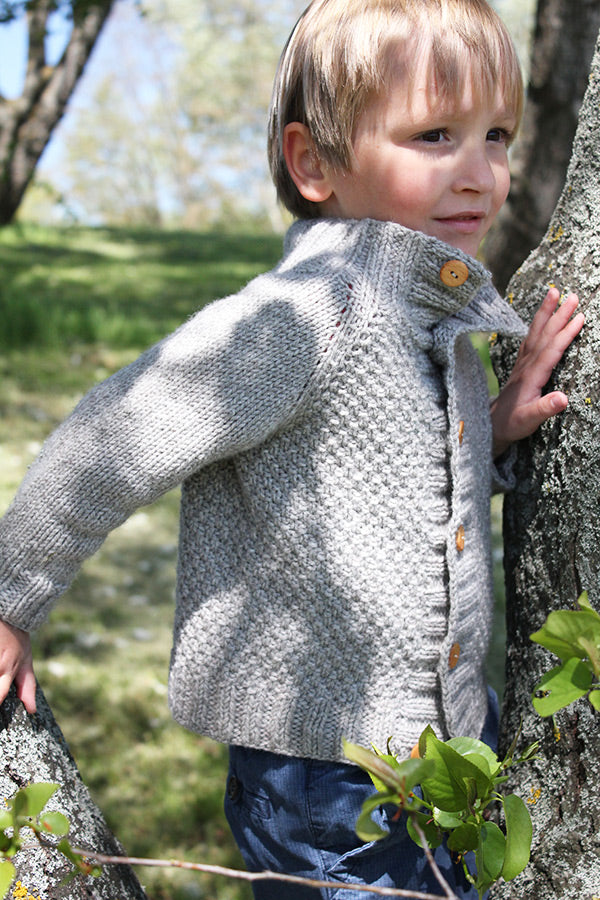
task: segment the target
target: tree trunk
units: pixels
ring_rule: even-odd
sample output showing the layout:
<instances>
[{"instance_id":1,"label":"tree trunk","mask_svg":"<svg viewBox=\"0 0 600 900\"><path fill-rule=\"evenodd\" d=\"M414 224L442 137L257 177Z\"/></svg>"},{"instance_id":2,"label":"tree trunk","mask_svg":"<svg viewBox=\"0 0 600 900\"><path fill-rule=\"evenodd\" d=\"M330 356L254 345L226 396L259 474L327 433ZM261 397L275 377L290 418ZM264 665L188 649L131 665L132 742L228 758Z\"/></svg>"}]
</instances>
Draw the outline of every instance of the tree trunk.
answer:
<instances>
[{"instance_id":1,"label":"tree trunk","mask_svg":"<svg viewBox=\"0 0 600 900\"><path fill-rule=\"evenodd\" d=\"M585 90L596 37L600 28L600 0L538 0L531 56L529 85L523 123L511 157L512 185L509 199L484 247L486 263L492 272L497 289L504 291L509 279L528 254L542 239L563 187L578 119L579 106Z\"/></svg>"},{"instance_id":2,"label":"tree trunk","mask_svg":"<svg viewBox=\"0 0 600 900\"><path fill-rule=\"evenodd\" d=\"M583 331L552 378L550 387L562 389L569 395L569 407L563 415L546 423L532 438L518 444L517 489L505 499L504 527L507 598L507 679L500 740L505 749L523 721L522 745L540 740L540 760L516 772L511 785L529 802L534 824L534 846L530 865L516 881L495 888L492 898L537 898L547 900L590 898L600 894L600 718L584 699L555 715L556 734L551 719L541 719L533 710L530 694L541 675L559 662L555 657L530 641L529 635L541 626L549 610L572 607L582 589L588 589L593 607L600 609L600 372L598 361L600 336L600 41L594 56L588 89L583 103L566 184L545 237L508 286L516 308L528 322L551 282L563 292L577 291L587 319ZM501 383L512 366L514 347L501 346L496 369Z\"/></svg>"},{"instance_id":3,"label":"tree trunk","mask_svg":"<svg viewBox=\"0 0 600 900\"><path fill-rule=\"evenodd\" d=\"M115 0L99 0L83 3L73 2L73 26L69 41L59 62L53 67L46 64L45 39L49 17L56 4L53 0L40 0L27 11L29 45L26 78L21 96L13 101L0 98L0 225L8 224L15 215L41 155L48 143L53 130L63 116L69 99L82 73L103 25Z\"/></svg>"},{"instance_id":4,"label":"tree trunk","mask_svg":"<svg viewBox=\"0 0 600 900\"><path fill-rule=\"evenodd\" d=\"M20 788L31 782L48 782L60 784L60 788L47 807L54 808L66 815L71 824L69 839L72 845L107 854L122 855L122 850L108 828L82 781L64 738L39 687L37 693L37 714L28 716L13 689L0 709L0 797L9 798ZM18 878L31 895L58 900L148 900L132 870L128 866L106 867L98 878L79 876L65 884L61 883L72 867L60 853L32 845L31 849L23 848L14 859Z\"/></svg>"}]
</instances>

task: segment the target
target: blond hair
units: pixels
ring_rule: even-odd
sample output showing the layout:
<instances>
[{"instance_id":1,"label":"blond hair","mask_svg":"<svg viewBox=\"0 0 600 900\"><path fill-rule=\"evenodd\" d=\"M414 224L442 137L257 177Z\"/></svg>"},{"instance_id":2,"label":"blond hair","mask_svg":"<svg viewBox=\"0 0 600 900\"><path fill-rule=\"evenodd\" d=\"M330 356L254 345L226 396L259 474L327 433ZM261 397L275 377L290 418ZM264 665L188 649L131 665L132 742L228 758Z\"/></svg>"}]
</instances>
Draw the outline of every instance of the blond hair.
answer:
<instances>
[{"instance_id":1,"label":"blond hair","mask_svg":"<svg viewBox=\"0 0 600 900\"><path fill-rule=\"evenodd\" d=\"M303 198L289 174L283 153L284 127L291 122L300 122L308 127L318 158L338 171L350 171L353 159L352 142L355 126L369 99L382 92L400 69L410 89L411 79L417 69L416 60L426 59L441 99L461 98L468 76L482 97L493 99L500 85L509 109L519 123L522 114L523 94L521 70L513 43L502 21L485 0L313 0L298 21L282 53L274 83L269 120L269 163L280 201L300 219L320 216L319 205Z\"/></svg>"}]
</instances>

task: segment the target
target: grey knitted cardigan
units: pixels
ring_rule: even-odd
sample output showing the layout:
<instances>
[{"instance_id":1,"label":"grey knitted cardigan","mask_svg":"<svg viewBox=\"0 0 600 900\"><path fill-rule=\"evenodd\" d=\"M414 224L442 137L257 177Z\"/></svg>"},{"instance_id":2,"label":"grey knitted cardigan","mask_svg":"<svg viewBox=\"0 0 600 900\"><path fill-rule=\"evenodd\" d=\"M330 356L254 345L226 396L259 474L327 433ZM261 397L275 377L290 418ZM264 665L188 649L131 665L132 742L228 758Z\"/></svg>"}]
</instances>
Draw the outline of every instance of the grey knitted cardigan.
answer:
<instances>
[{"instance_id":1,"label":"grey knitted cardigan","mask_svg":"<svg viewBox=\"0 0 600 900\"><path fill-rule=\"evenodd\" d=\"M320 759L342 759L341 738L383 746L390 735L396 750L406 754L429 722L440 735L480 735L487 704L483 669L492 611L489 504L493 475L508 485L506 473L493 472L486 378L467 333L484 330L524 334L524 324L494 291L488 274L477 261L434 239L389 222L320 220L292 225L280 264L235 295L211 304L132 364L93 389L47 441L0 525L0 617L26 630L39 626L87 556L132 512L182 482L182 495L177 598L169 693L173 715L183 725L218 740ZM450 259L466 263L467 280L448 287L440 272Z\"/></svg>"}]
</instances>

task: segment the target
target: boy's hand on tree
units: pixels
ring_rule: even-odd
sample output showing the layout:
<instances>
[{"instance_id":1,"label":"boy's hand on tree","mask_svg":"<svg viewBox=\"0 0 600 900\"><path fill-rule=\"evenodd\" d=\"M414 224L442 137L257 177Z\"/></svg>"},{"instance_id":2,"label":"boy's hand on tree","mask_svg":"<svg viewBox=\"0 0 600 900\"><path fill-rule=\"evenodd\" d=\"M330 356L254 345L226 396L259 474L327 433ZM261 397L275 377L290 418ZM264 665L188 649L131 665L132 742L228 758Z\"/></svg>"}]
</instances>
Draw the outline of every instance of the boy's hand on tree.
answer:
<instances>
[{"instance_id":1,"label":"boy's hand on tree","mask_svg":"<svg viewBox=\"0 0 600 900\"><path fill-rule=\"evenodd\" d=\"M36 684L32 661L32 655L29 634L0 620L0 704L6 697L11 685L14 681L18 697L23 703L27 711L32 714L36 712Z\"/></svg>"},{"instance_id":2,"label":"boy's hand on tree","mask_svg":"<svg viewBox=\"0 0 600 900\"><path fill-rule=\"evenodd\" d=\"M568 398L562 391L554 391L543 395L542 391L566 349L581 330L585 320L582 313L572 316L579 302L576 294L569 294L558 307L559 291L551 287L533 320L527 336L520 347L515 365L505 385L491 407L494 458L504 452L512 442L531 435L545 420L561 412L567 407Z\"/></svg>"}]
</instances>

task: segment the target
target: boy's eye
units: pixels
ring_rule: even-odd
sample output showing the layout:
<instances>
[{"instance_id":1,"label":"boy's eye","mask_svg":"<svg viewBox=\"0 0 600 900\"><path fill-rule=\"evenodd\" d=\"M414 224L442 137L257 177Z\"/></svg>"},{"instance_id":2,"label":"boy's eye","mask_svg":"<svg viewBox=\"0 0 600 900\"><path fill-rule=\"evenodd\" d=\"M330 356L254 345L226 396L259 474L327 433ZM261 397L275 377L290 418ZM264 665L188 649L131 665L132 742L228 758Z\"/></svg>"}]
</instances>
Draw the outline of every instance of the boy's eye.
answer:
<instances>
[{"instance_id":1,"label":"boy's eye","mask_svg":"<svg viewBox=\"0 0 600 900\"><path fill-rule=\"evenodd\" d=\"M510 143L511 136L507 130L500 128L488 130L487 136L487 140L495 142L504 143Z\"/></svg>"},{"instance_id":2,"label":"boy's eye","mask_svg":"<svg viewBox=\"0 0 600 900\"><path fill-rule=\"evenodd\" d=\"M432 143L438 143L444 140L445 134L444 129L437 129L429 131L423 133L419 136L421 141Z\"/></svg>"}]
</instances>

